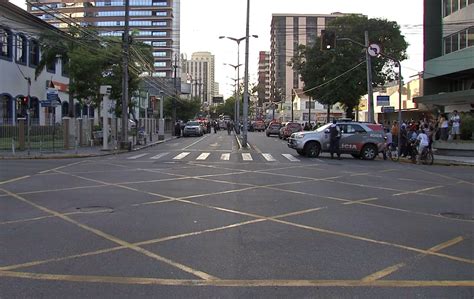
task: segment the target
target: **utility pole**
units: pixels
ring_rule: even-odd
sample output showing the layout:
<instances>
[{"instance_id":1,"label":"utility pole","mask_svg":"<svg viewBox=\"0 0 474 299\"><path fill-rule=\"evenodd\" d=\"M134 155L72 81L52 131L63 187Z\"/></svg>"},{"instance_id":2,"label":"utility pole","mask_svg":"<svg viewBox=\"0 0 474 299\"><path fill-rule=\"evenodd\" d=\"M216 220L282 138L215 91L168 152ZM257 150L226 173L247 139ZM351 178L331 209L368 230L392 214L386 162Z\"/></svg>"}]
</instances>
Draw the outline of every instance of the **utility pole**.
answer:
<instances>
[{"instance_id":1,"label":"utility pole","mask_svg":"<svg viewBox=\"0 0 474 299\"><path fill-rule=\"evenodd\" d=\"M125 0L125 24L123 38L123 68L122 101L122 121L121 144L121 149L129 149L128 132L128 67L129 59L128 61L129 47L129 0Z\"/></svg>"},{"instance_id":2,"label":"utility pole","mask_svg":"<svg viewBox=\"0 0 474 299\"><path fill-rule=\"evenodd\" d=\"M246 148L248 147L247 140L248 115L249 95L248 89L249 73L249 34L250 12L250 0L247 0L247 11L246 30L246 34L245 41L246 39L245 54L245 62L244 91L243 115L243 129L242 136L243 134L242 142L242 146Z\"/></svg>"},{"instance_id":3,"label":"utility pole","mask_svg":"<svg viewBox=\"0 0 474 299\"><path fill-rule=\"evenodd\" d=\"M308 123L311 128L311 97L309 97L309 106L308 111L309 109L308 119Z\"/></svg>"},{"instance_id":4,"label":"utility pole","mask_svg":"<svg viewBox=\"0 0 474 299\"><path fill-rule=\"evenodd\" d=\"M177 63L178 57L177 53L175 56L175 61L173 66L174 70L174 95L172 101L172 123L175 124L176 122L176 108L178 94L177 81L177 71L178 65ZM175 135L175 130L172 130L173 134L174 137Z\"/></svg>"}]
</instances>

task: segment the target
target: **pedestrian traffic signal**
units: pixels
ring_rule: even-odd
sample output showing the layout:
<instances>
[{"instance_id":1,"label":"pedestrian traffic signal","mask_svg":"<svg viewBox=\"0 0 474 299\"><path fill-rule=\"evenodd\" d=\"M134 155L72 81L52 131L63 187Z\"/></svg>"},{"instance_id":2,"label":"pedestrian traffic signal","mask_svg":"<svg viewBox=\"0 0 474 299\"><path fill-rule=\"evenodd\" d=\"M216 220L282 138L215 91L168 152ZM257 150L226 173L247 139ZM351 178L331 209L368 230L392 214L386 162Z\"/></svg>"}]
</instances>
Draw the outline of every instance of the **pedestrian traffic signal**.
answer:
<instances>
[{"instance_id":1,"label":"pedestrian traffic signal","mask_svg":"<svg viewBox=\"0 0 474 299\"><path fill-rule=\"evenodd\" d=\"M336 36L335 32L331 31L323 30L321 32L321 49L322 51L334 49L336 45Z\"/></svg>"}]
</instances>

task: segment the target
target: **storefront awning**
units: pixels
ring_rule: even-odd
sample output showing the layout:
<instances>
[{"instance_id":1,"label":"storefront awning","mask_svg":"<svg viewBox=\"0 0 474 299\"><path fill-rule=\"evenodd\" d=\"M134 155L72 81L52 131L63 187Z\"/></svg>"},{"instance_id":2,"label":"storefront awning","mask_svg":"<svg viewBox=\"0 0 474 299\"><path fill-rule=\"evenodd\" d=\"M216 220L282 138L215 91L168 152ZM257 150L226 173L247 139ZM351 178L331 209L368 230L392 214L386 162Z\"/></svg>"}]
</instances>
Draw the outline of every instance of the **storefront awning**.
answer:
<instances>
[{"instance_id":1,"label":"storefront awning","mask_svg":"<svg viewBox=\"0 0 474 299\"><path fill-rule=\"evenodd\" d=\"M415 103L429 104L445 106L450 105L474 104L474 89L469 89L471 90L467 90L452 92L435 94L433 95L429 95L418 97L412 98Z\"/></svg>"}]
</instances>

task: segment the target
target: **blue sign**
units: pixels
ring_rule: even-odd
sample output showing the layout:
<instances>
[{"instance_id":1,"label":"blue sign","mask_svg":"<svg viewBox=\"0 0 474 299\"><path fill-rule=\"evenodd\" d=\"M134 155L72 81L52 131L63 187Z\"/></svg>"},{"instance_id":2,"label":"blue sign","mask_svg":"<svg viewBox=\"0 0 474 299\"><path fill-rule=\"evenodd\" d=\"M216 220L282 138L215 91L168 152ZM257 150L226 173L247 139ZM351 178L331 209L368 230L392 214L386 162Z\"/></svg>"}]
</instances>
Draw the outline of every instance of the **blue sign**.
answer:
<instances>
[{"instance_id":1,"label":"blue sign","mask_svg":"<svg viewBox=\"0 0 474 299\"><path fill-rule=\"evenodd\" d=\"M376 100L377 102L377 106L389 106L390 104L390 97L386 95L378 95Z\"/></svg>"}]
</instances>

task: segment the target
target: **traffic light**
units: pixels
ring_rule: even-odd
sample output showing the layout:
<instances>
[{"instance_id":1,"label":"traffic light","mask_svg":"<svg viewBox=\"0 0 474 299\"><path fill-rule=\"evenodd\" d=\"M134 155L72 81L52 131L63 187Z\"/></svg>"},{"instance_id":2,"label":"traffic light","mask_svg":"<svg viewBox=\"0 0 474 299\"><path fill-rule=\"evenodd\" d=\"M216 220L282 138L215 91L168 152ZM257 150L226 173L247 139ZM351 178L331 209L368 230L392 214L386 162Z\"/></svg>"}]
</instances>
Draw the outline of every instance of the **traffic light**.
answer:
<instances>
[{"instance_id":1,"label":"traffic light","mask_svg":"<svg viewBox=\"0 0 474 299\"><path fill-rule=\"evenodd\" d=\"M323 30L321 32L321 49L322 51L334 49L336 45L336 36L335 32L331 31Z\"/></svg>"}]
</instances>

